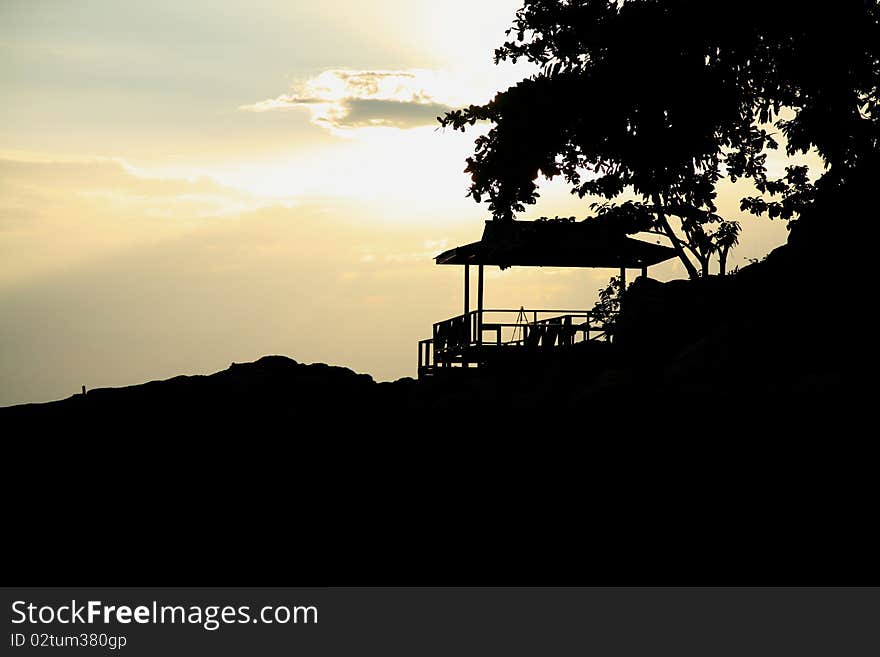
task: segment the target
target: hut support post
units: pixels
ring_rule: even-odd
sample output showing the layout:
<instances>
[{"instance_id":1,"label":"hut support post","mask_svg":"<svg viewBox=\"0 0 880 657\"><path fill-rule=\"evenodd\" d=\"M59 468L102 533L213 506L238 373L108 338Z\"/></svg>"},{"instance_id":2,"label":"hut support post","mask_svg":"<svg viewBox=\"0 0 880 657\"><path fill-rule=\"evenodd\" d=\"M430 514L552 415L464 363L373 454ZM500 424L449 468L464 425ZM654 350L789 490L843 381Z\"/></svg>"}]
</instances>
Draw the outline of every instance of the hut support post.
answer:
<instances>
[{"instance_id":1,"label":"hut support post","mask_svg":"<svg viewBox=\"0 0 880 657\"><path fill-rule=\"evenodd\" d=\"M478 316L477 323L477 344L482 346L482 332L484 285L484 265L480 264L478 268L478 282L477 305Z\"/></svg>"},{"instance_id":2,"label":"hut support post","mask_svg":"<svg viewBox=\"0 0 880 657\"><path fill-rule=\"evenodd\" d=\"M469 274L469 265L464 265L464 314L468 315L470 311L470 300L469 291L470 287Z\"/></svg>"},{"instance_id":3,"label":"hut support post","mask_svg":"<svg viewBox=\"0 0 880 657\"><path fill-rule=\"evenodd\" d=\"M469 264L465 264L464 269L464 326L466 333L465 345L470 345L472 340L471 331L470 302L470 287ZM465 354L463 358L462 367L469 368L469 362Z\"/></svg>"}]
</instances>

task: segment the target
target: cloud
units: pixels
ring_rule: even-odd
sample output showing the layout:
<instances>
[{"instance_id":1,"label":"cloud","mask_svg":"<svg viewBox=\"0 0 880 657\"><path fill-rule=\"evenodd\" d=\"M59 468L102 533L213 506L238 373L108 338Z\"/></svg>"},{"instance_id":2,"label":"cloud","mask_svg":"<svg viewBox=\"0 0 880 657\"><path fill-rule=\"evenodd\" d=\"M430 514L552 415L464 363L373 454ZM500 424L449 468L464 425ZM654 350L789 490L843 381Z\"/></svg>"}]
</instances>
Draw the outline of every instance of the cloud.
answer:
<instances>
[{"instance_id":1,"label":"cloud","mask_svg":"<svg viewBox=\"0 0 880 657\"><path fill-rule=\"evenodd\" d=\"M240 107L244 111L263 112L306 107L310 110L312 123L332 130L343 131L358 128L380 127L404 129L436 123L436 117L453 108L444 100L437 75L429 71L418 70L398 71L358 71L338 69L325 71L295 88L294 92Z\"/></svg>"},{"instance_id":2,"label":"cloud","mask_svg":"<svg viewBox=\"0 0 880 657\"><path fill-rule=\"evenodd\" d=\"M246 192L221 184L207 176L183 178L177 177L157 177L143 174L125 162L113 158L71 159L52 160L21 157L9 159L0 151L0 231L5 225L16 224L26 215L34 218L33 208L53 207L58 203L67 203L74 199L100 201L106 206L121 210L145 211L152 216L178 216L182 213L193 219L225 216L265 205L264 201Z\"/></svg>"},{"instance_id":3,"label":"cloud","mask_svg":"<svg viewBox=\"0 0 880 657\"><path fill-rule=\"evenodd\" d=\"M0 151L0 292L25 281L47 275L136 245L171 239L184 233L202 231L214 225L235 222L242 214L278 204L275 199L262 198L221 184L207 176L187 178L145 176L123 161L107 158L36 157Z\"/></svg>"},{"instance_id":4,"label":"cloud","mask_svg":"<svg viewBox=\"0 0 880 657\"><path fill-rule=\"evenodd\" d=\"M334 127L367 127L374 126L407 128L436 123L436 117L450 110L449 106L439 103L417 103L389 100L367 99L353 99L345 102L341 107L347 112L341 124L337 123Z\"/></svg>"}]
</instances>

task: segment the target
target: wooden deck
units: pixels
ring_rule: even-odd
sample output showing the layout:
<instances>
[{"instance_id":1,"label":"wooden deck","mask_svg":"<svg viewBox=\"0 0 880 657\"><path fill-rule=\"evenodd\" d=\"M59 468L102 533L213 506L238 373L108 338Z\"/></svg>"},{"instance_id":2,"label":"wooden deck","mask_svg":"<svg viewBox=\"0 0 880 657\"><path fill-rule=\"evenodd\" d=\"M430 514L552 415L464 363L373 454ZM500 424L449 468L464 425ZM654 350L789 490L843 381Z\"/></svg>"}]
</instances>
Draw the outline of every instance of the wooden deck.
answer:
<instances>
[{"instance_id":1,"label":"wooden deck","mask_svg":"<svg viewBox=\"0 0 880 657\"><path fill-rule=\"evenodd\" d=\"M423 378L456 369L479 368L541 354L560 353L582 349L584 345L594 342L609 342L611 338L607 325L595 317L590 311L568 310L529 310L522 308L518 310L504 309L487 309L473 311L435 323L432 337L419 342L418 377Z\"/></svg>"}]
</instances>

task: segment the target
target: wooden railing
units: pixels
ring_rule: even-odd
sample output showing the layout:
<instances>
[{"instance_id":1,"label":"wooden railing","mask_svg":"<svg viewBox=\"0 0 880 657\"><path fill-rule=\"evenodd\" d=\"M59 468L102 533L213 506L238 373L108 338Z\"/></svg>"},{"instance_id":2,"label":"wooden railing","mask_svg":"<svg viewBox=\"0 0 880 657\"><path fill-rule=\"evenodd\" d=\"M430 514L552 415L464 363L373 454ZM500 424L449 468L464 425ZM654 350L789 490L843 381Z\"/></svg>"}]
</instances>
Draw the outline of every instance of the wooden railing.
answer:
<instances>
[{"instance_id":1,"label":"wooden railing","mask_svg":"<svg viewBox=\"0 0 880 657\"><path fill-rule=\"evenodd\" d=\"M434 323L432 338L419 341L419 374L441 363L448 363L452 358L464 355L468 352L481 352L495 349L547 351L593 340L609 340L610 333L606 324L589 311L567 310L527 310L523 308L518 310L504 309L486 309L482 311L474 311Z\"/></svg>"}]
</instances>

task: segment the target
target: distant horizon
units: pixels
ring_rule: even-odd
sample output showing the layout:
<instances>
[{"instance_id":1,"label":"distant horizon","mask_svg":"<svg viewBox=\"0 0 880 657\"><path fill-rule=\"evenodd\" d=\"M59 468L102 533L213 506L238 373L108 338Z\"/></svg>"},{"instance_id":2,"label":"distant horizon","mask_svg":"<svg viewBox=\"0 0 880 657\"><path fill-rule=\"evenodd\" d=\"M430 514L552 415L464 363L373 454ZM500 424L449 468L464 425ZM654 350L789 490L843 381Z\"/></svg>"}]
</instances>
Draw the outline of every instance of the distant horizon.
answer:
<instances>
[{"instance_id":1,"label":"distant horizon","mask_svg":"<svg viewBox=\"0 0 880 657\"><path fill-rule=\"evenodd\" d=\"M427 3L381 0L368 6L342 2L262 2L258 9L235 2L173 3L54 5L13 0L0 7L0 81L4 98L0 136L0 406L64 399L82 389L131 385L183 375L207 374L268 355L283 355L303 363L339 365L385 382L416 374L416 341L428 336L433 322L461 311L461 270L434 266L434 254L479 238L489 210L466 196L465 160L483 126L464 134L439 128L435 117L448 109L485 101L531 72L527 66L493 66L493 49L501 43L521 1ZM589 308L614 271L549 269L487 270L486 306ZM730 257L729 269L761 258L787 239L786 224L741 213L737 186L721 186L719 213L743 222L743 238ZM541 201L518 218L590 215L589 199L577 199L560 180L542 184ZM683 277L679 263L669 262L651 270L661 280Z\"/></svg>"}]
</instances>

